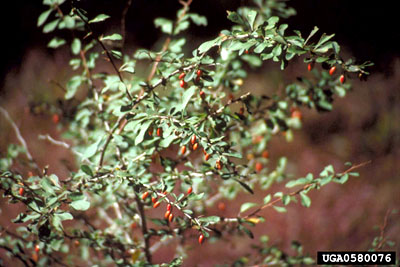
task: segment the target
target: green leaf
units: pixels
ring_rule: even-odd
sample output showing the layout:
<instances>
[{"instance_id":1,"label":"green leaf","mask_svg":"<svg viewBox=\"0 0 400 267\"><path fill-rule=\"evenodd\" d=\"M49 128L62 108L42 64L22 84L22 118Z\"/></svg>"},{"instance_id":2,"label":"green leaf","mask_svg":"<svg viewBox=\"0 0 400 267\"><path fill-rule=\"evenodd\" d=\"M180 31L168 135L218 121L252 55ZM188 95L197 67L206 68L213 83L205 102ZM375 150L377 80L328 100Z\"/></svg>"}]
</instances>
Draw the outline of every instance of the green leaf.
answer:
<instances>
[{"instance_id":1,"label":"green leaf","mask_svg":"<svg viewBox=\"0 0 400 267\"><path fill-rule=\"evenodd\" d=\"M185 75L184 80L187 83L191 81L195 76L196 72L196 71L194 68L192 69Z\"/></svg>"},{"instance_id":2,"label":"green leaf","mask_svg":"<svg viewBox=\"0 0 400 267\"><path fill-rule=\"evenodd\" d=\"M227 11L228 15L227 18L233 22L241 25L245 25L245 23L242 18L238 13L231 11Z\"/></svg>"},{"instance_id":3,"label":"green leaf","mask_svg":"<svg viewBox=\"0 0 400 267\"><path fill-rule=\"evenodd\" d=\"M72 53L75 55L79 54L79 53L81 49L81 42L78 38L74 38L73 42L72 40L71 49Z\"/></svg>"},{"instance_id":4,"label":"green leaf","mask_svg":"<svg viewBox=\"0 0 400 267\"><path fill-rule=\"evenodd\" d=\"M123 39L121 35L116 33L113 34L105 36L102 36L101 38L102 42L103 40L107 40L116 41L121 40Z\"/></svg>"},{"instance_id":5,"label":"green leaf","mask_svg":"<svg viewBox=\"0 0 400 267\"><path fill-rule=\"evenodd\" d=\"M93 176L93 173L91 169L88 165L81 165L81 170L85 173L90 176Z\"/></svg>"},{"instance_id":6,"label":"green leaf","mask_svg":"<svg viewBox=\"0 0 400 267\"><path fill-rule=\"evenodd\" d=\"M157 28L161 28L161 31L168 34L172 34L173 24L174 23L170 20L165 18L156 18L154 21L155 27Z\"/></svg>"},{"instance_id":7,"label":"green leaf","mask_svg":"<svg viewBox=\"0 0 400 267\"><path fill-rule=\"evenodd\" d=\"M99 142L97 142L90 145L90 146L86 148L85 152L83 154L83 158L89 158L96 154L98 147Z\"/></svg>"},{"instance_id":8,"label":"green leaf","mask_svg":"<svg viewBox=\"0 0 400 267\"><path fill-rule=\"evenodd\" d=\"M257 15L257 11L253 10L252 10L248 12L247 17L248 22L252 30L254 27L254 22Z\"/></svg>"},{"instance_id":9,"label":"green leaf","mask_svg":"<svg viewBox=\"0 0 400 267\"><path fill-rule=\"evenodd\" d=\"M252 194L254 194L254 192L249 185L248 185L241 181L237 179L234 180L236 181L247 191Z\"/></svg>"},{"instance_id":10,"label":"green leaf","mask_svg":"<svg viewBox=\"0 0 400 267\"><path fill-rule=\"evenodd\" d=\"M315 47L314 49L316 49L322 45L335 36L335 34L330 35L326 35L325 32L321 37L319 41Z\"/></svg>"},{"instance_id":11,"label":"green leaf","mask_svg":"<svg viewBox=\"0 0 400 267\"><path fill-rule=\"evenodd\" d=\"M263 201L265 205L266 204L269 203L271 199L271 195L269 193L264 199Z\"/></svg>"},{"instance_id":12,"label":"green leaf","mask_svg":"<svg viewBox=\"0 0 400 267\"><path fill-rule=\"evenodd\" d=\"M196 89L196 86L192 86L187 90L185 91L182 97L182 102L180 106L176 108L179 110L182 111L185 109L191 98L194 94Z\"/></svg>"},{"instance_id":13,"label":"green leaf","mask_svg":"<svg viewBox=\"0 0 400 267\"><path fill-rule=\"evenodd\" d=\"M46 24L43 28L43 33L48 33L54 30L57 26L60 20L59 18L51 22Z\"/></svg>"},{"instance_id":14,"label":"green leaf","mask_svg":"<svg viewBox=\"0 0 400 267\"><path fill-rule=\"evenodd\" d=\"M48 9L50 10L44 11L43 14L42 12L38 18L37 25L37 27L39 27L43 25L51 13L53 9Z\"/></svg>"},{"instance_id":15,"label":"green leaf","mask_svg":"<svg viewBox=\"0 0 400 267\"><path fill-rule=\"evenodd\" d=\"M220 221L220 217L216 216L209 216L207 217L202 217L198 219L200 222L209 223L218 223Z\"/></svg>"},{"instance_id":16,"label":"green leaf","mask_svg":"<svg viewBox=\"0 0 400 267\"><path fill-rule=\"evenodd\" d=\"M53 216L57 216L60 220L60 221L69 220L73 220L73 217L71 213L67 212L62 212L64 213L57 213Z\"/></svg>"},{"instance_id":17,"label":"green leaf","mask_svg":"<svg viewBox=\"0 0 400 267\"><path fill-rule=\"evenodd\" d=\"M65 95L65 99L69 99L73 98L76 93L76 92L78 88L81 84L82 83L82 79L81 76L74 76L68 81L67 86L67 91Z\"/></svg>"},{"instance_id":18,"label":"green leaf","mask_svg":"<svg viewBox=\"0 0 400 267\"><path fill-rule=\"evenodd\" d=\"M312 31L311 31L310 35L309 35L304 43L304 47L305 46L312 36L316 35L315 34L319 29L316 25Z\"/></svg>"},{"instance_id":19,"label":"green leaf","mask_svg":"<svg viewBox=\"0 0 400 267\"><path fill-rule=\"evenodd\" d=\"M45 177L41 179L40 184L41 188L47 193L53 195L55 195L55 191L53 187L54 187L54 186L52 182L48 177Z\"/></svg>"},{"instance_id":20,"label":"green leaf","mask_svg":"<svg viewBox=\"0 0 400 267\"><path fill-rule=\"evenodd\" d=\"M101 14L97 15L94 19L91 20L90 19L88 23L95 23L103 21L109 18L110 18L110 16L105 14Z\"/></svg>"},{"instance_id":21,"label":"green leaf","mask_svg":"<svg viewBox=\"0 0 400 267\"><path fill-rule=\"evenodd\" d=\"M54 37L48 44L47 46L54 49L59 47L65 44L66 42L65 40L57 37Z\"/></svg>"},{"instance_id":22,"label":"green leaf","mask_svg":"<svg viewBox=\"0 0 400 267\"><path fill-rule=\"evenodd\" d=\"M135 141L135 145L136 145L140 144L143 140L146 132L147 132L147 130L151 124L153 122L150 120L146 121L142 124L142 125L140 129L140 131L138 135L136 136Z\"/></svg>"},{"instance_id":23,"label":"green leaf","mask_svg":"<svg viewBox=\"0 0 400 267\"><path fill-rule=\"evenodd\" d=\"M195 24L199 26L207 26L207 18L204 16L203 16L193 13L189 14L188 14L190 18L193 22Z\"/></svg>"},{"instance_id":24,"label":"green leaf","mask_svg":"<svg viewBox=\"0 0 400 267\"><path fill-rule=\"evenodd\" d=\"M257 203L247 202L248 203L243 203L240 208L240 213L242 213L249 209L258 205Z\"/></svg>"},{"instance_id":25,"label":"green leaf","mask_svg":"<svg viewBox=\"0 0 400 267\"><path fill-rule=\"evenodd\" d=\"M268 25L265 28L266 30L273 29L279 20L279 17L275 16L270 17L267 21Z\"/></svg>"},{"instance_id":26,"label":"green leaf","mask_svg":"<svg viewBox=\"0 0 400 267\"><path fill-rule=\"evenodd\" d=\"M276 206L273 206L273 207L276 211L280 213L284 213L288 211L287 210L285 207Z\"/></svg>"},{"instance_id":27,"label":"green leaf","mask_svg":"<svg viewBox=\"0 0 400 267\"><path fill-rule=\"evenodd\" d=\"M311 199L303 192L300 192L300 196L302 205L308 208L309 206L310 208L311 203Z\"/></svg>"},{"instance_id":28,"label":"green leaf","mask_svg":"<svg viewBox=\"0 0 400 267\"><path fill-rule=\"evenodd\" d=\"M202 54L206 52L212 48L212 47L218 45L216 44L220 41L220 37L217 37L216 39L205 42L200 45L198 49L200 54Z\"/></svg>"},{"instance_id":29,"label":"green leaf","mask_svg":"<svg viewBox=\"0 0 400 267\"><path fill-rule=\"evenodd\" d=\"M84 211L88 209L89 209L90 205L90 202L84 199L80 200L78 200L71 202L70 206L76 210Z\"/></svg>"}]
</instances>

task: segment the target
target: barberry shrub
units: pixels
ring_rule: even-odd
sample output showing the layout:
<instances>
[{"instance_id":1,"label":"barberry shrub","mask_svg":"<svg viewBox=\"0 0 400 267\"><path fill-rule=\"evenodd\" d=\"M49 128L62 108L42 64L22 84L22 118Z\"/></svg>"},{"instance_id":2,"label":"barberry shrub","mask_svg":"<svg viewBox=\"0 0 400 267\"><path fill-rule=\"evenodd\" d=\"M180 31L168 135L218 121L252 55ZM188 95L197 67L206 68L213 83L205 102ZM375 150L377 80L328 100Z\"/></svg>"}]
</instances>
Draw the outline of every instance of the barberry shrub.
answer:
<instances>
[{"instance_id":1,"label":"barberry shrub","mask_svg":"<svg viewBox=\"0 0 400 267\"><path fill-rule=\"evenodd\" d=\"M309 208L312 202L308 193L334 182L343 184L352 176L358 176L357 169L364 164L349 164L339 172L329 165L318 174L293 179L284 171L288 160L281 156L272 167L268 147L272 138L283 136L291 142L294 131L301 128L302 108L314 109L318 112L331 111L335 97L345 97L351 87L351 78L365 79L370 61L360 64L342 58L339 44L333 40L334 34L318 34L318 27L305 34L290 28L280 21L296 13L281 0L254 0L252 4L227 13L227 19L233 23L231 29L221 31L217 37L201 44L190 53L184 53L187 42L184 32L192 25L207 26L207 17L190 12L191 0L182 1L175 20L156 18L153 24L164 33L164 42L158 51L138 49L132 54L124 53L125 31L103 34L97 26L109 22L107 14L91 15L81 8L79 1L43 0L46 9L38 18L38 25L46 33L55 34L47 46L54 48L69 45L71 53L70 65L74 73L65 86L65 100L77 102L73 116L53 119L55 123L63 123L65 130L62 134L72 145L47 135L41 137L74 153L77 168L66 177L58 177L37 164L24 143L10 145L7 154L0 162L1 175L0 188L10 204L21 203L25 209L12 222L20 225L15 233L1 228L0 248L25 265L128 265L155 264L151 255L174 241L180 242L169 265L176 266L185 261L187 248L212 243L226 242L230 235L244 235L258 240L254 246L257 257L240 257L231 264L270 264L285 265L314 263L314 258L303 254L301 245L294 241L297 255L291 256L269 244L267 236L257 237L251 231L252 226L265 222L261 212L269 207L279 212L286 212L286 206L294 201ZM241 89L249 71L260 69L265 61L273 61L282 71L294 58L304 59L304 75L292 83L286 82L283 89L268 96ZM223 198L233 201L240 192L251 194L256 186L264 191L266 197L257 202L242 202L237 217L223 218L208 212L212 206L225 209L218 201ZM285 183L287 189L283 192L269 192L273 183ZM25 161L26 173L17 172L13 167ZM145 76L145 66L151 66ZM104 63L110 67L104 72Z\"/></svg>"}]
</instances>

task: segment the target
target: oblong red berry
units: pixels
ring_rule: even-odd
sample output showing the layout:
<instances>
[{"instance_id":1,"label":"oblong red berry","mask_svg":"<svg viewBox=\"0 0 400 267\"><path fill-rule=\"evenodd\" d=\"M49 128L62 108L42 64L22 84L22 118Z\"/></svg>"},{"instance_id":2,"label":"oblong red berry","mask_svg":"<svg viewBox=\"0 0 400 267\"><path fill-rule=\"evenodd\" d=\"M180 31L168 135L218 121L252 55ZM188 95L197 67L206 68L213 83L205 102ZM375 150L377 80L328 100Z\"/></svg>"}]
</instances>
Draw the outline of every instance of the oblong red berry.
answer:
<instances>
[{"instance_id":1,"label":"oblong red berry","mask_svg":"<svg viewBox=\"0 0 400 267\"><path fill-rule=\"evenodd\" d=\"M342 74L339 79L342 84L345 82L345 76Z\"/></svg>"},{"instance_id":2,"label":"oblong red berry","mask_svg":"<svg viewBox=\"0 0 400 267\"><path fill-rule=\"evenodd\" d=\"M204 158L206 162L207 161L210 159L211 155L210 154L206 154Z\"/></svg>"},{"instance_id":3,"label":"oblong red berry","mask_svg":"<svg viewBox=\"0 0 400 267\"><path fill-rule=\"evenodd\" d=\"M192 135L191 140L191 144L194 145L196 141L197 138L196 135Z\"/></svg>"},{"instance_id":4,"label":"oblong red berry","mask_svg":"<svg viewBox=\"0 0 400 267\"><path fill-rule=\"evenodd\" d=\"M185 155L186 150L186 146L182 146L180 151L181 151L182 156L184 153Z\"/></svg>"},{"instance_id":5,"label":"oblong red berry","mask_svg":"<svg viewBox=\"0 0 400 267\"><path fill-rule=\"evenodd\" d=\"M168 219L170 223L171 222L172 222L174 218L173 212L172 214L171 212Z\"/></svg>"},{"instance_id":6,"label":"oblong red berry","mask_svg":"<svg viewBox=\"0 0 400 267\"><path fill-rule=\"evenodd\" d=\"M180 74L178 78L179 78L179 80L185 79L184 78L186 74L187 73L184 72L180 73Z\"/></svg>"},{"instance_id":7,"label":"oblong red berry","mask_svg":"<svg viewBox=\"0 0 400 267\"><path fill-rule=\"evenodd\" d=\"M172 210L172 206L173 205L169 204L167 206L167 211L171 211Z\"/></svg>"},{"instance_id":8,"label":"oblong red berry","mask_svg":"<svg viewBox=\"0 0 400 267\"><path fill-rule=\"evenodd\" d=\"M141 200L145 200L149 195L149 192L144 192L141 197L143 199Z\"/></svg>"},{"instance_id":9,"label":"oblong red berry","mask_svg":"<svg viewBox=\"0 0 400 267\"><path fill-rule=\"evenodd\" d=\"M171 211L169 210L167 210L164 216L165 219L169 219L169 215L170 217Z\"/></svg>"},{"instance_id":10,"label":"oblong red berry","mask_svg":"<svg viewBox=\"0 0 400 267\"><path fill-rule=\"evenodd\" d=\"M184 80L180 80L180 86L181 88L185 88L186 86L186 82Z\"/></svg>"},{"instance_id":11,"label":"oblong red berry","mask_svg":"<svg viewBox=\"0 0 400 267\"><path fill-rule=\"evenodd\" d=\"M162 128L158 128L157 131L157 136L161 137L162 135L162 131L163 133Z\"/></svg>"},{"instance_id":12,"label":"oblong red berry","mask_svg":"<svg viewBox=\"0 0 400 267\"><path fill-rule=\"evenodd\" d=\"M193 190L192 186L191 188L190 186L187 191L187 194L191 194Z\"/></svg>"},{"instance_id":13,"label":"oblong red berry","mask_svg":"<svg viewBox=\"0 0 400 267\"><path fill-rule=\"evenodd\" d=\"M199 244L202 244L204 241L204 236L205 235L201 234L198 239Z\"/></svg>"},{"instance_id":14,"label":"oblong red berry","mask_svg":"<svg viewBox=\"0 0 400 267\"><path fill-rule=\"evenodd\" d=\"M153 206L153 208L155 208L159 207L161 203L159 202L155 202Z\"/></svg>"},{"instance_id":15,"label":"oblong red berry","mask_svg":"<svg viewBox=\"0 0 400 267\"><path fill-rule=\"evenodd\" d=\"M331 75L333 75L334 74L336 70L336 66L334 66L330 68L329 73Z\"/></svg>"},{"instance_id":16,"label":"oblong red berry","mask_svg":"<svg viewBox=\"0 0 400 267\"><path fill-rule=\"evenodd\" d=\"M197 150L198 147L198 143L196 143L193 145L193 149L194 151Z\"/></svg>"},{"instance_id":17,"label":"oblong red berry","mask_svg":"<svg viewBox=\"0 0 400 267\"><path fill-rule=\"evenodd\" d=\"M24 188L20 187L22 188L19 188L19 195L22 196L23 196L24 192Z\"/></svg>"},{"instance_id":18,"label":"oblong red berry","mask_svg":"<svg viewBox=\"0 0 400 267\"><path fill-rule=\"evenodd\" d=\"M156 203L157 202L157 198L156 197L152 197L152 203Z\"/></svg>"}]
</instances>

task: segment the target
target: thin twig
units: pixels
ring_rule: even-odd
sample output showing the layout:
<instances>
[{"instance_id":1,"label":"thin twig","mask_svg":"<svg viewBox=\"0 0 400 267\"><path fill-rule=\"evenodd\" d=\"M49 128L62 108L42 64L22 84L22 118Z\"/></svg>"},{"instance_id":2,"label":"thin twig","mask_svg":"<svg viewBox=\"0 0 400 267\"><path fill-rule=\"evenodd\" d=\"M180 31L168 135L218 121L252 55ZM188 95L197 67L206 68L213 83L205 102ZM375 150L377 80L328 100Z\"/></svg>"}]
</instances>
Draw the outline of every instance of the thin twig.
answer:
<instances>
[{"instance_id":1,"label":"thin twig","mask_svg":"<svg viewBox=\"0 0 400 267\"><path fill-rule=\"evenodd\" d=\"M0 107L0 111L6 119L10 124L14 130L17 138L25 150L25 153L28 159L34 166L38 172L39 175L41 171L39 167L33 158L28 148L27 144L20 131L18 127L14 121L12 119L7 111L7 110L2 107Z\"/></svg>"},{"instance_id":2,"label":"thin twig","mask_svg":"<svg viewBox=\"0 0 400 267\"><path fill-rule=\"evenodd\" d=\"M384 232L387 226L388 219L391 212L391 209L388 209L385 215L383 224L380 227L380 235L379 237L380 241L376 248L377 251L379 251L383 246L386 240L384 236Z\"/></svg>"},{"instance_id":3,"label":"thin twig","mask_svg":"<svg viewBox=\"0 0 400 267\"><path fill-rule=\"evenodd\" d=\"M283 197L279 197L274 200L258 208L254 211L243 218L248 218L255 215L264 209L272 206L276 203L282 200ZM336 175L336 177L340 177L351 172L356 169L360 168L370 163L371 163L371 161L368 161L361 163L350 167L350 168L343 172ZM309 183L311 184L306 184L305 186L301 188L296 191L292 192L287 195L292 196L293 196L297 195L306 190L311 186L316 184L312 183Z\"/></svg>"},{"instance_id":4,"label":"thin twig","mask_svg":"<svg viewBox=\"0 0 400 267\"><path fill-rule=\"evenodd\" d=\"M126 17L129 9L132 3L132 0L128 0L123 10L121 18L121 32L122 38L121 43L121 47L123 47L126 39Z\"/></svg>"}]
</instances>

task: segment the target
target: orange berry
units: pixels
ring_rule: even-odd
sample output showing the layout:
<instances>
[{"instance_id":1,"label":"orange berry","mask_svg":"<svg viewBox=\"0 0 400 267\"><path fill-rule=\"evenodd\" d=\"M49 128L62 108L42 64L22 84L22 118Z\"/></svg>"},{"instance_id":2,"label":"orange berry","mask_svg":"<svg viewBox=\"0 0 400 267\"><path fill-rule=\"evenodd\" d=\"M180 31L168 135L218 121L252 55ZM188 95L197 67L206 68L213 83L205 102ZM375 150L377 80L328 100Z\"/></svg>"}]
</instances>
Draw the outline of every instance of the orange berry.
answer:
<instances>
[{"instance_id":1,"label":"orange berry","mask_svg":"<svg viewBox=\"0 0 400 267\"><path fill-rule=\"evenodd\" d=\"M342 84L345 82L345 76L342 74L339 79Z\"/></svg>"},{"instance_id":2,"label":"orange berry","mask_svg":"<svg viewBox=\"0 0 400 267\"><path fill-rule=\"evenodd\" d=\"M208 161L211 156L210 154L206 154L204 158L206 162L207 161Z\"/></svg>"},{"instance_id":3,"label":"orange berry","mask_svg":"<svg viewBox=\"0 0 400 267\"><path fill-rule=\"evenodd\" d=\"M180 74L178 78L179 78L179 80L185 79L184 78L186 74L187 73L184 72L180 73Z\"/></svg>"},{"instance_id":4,"label":"orange berry","mask_svg":"<svg viewBox=\"0 0 400 267\"><path fill-rule=\"evenodd\" d=\"M181 153L182 155L185 154L186 150L186 146L182 146L181 149Z\"/></svg>"},{"instance_id":5,"label":"orange berry","mask_svg":"<svg viewBox=\"0 0 400 267\"><path fill-rule=\"evenodd\" d=\"M171 213L171 211L169 210L167 210L164 216L165 219L168 219Z\"/></svg>"},{"instance_id":6,"label":"orange berry","mask_svg":"<svg viewBox=\"0 0 400 267\"><path fill-rule=\"evenodd\" d=\"M258 162L257 162L255 166L256 171L259 172L263 169L263 167L262 163Z\"/></svg>"},{"instance_id":7,"label":"orange berry","mask_svg":"<svg viewBox=\"0 0 400 267\"><path fill-rule=\"evenodd\" d=\"M191 138L191 144L194 145L196 141L197 138L196 135L193 135Z\"/></svg>"},{"instance_id":8,"label":"orange berry","mask_svg":"<svg viewBox=\"0 0 400 267\"><path fill-rule=\"evenodd\" d=\"M130 227L132 230L136 229L137 225L136 221L135 223L134 221L130 226Z\"/></svg>"},{"instance_id":9,"label":"orange berry","mask_svg":"<svg viewBox=\"0 0 400 267\"><path fill-rule=\"evenodd\" d=\"M19 195L22 196L23 196L24 192L24 188L20 187L22 188L19 188Z\"/></svg>"},{"instance_id":10,"label":"orange berry","mask_svg":"<svg viewBox=\"0 0 400 267\"><path fill-rule=\"evenodd\" d=\"M202 99L206 98L205 97L205 92L204 91L200 91L199 94Z\"/></svg>"},{"instance_id":11,"label":"orange berry","mask_svg":"<svg viewBox=\"0 0 400 267\"><path fill-rule=\"evenodd\" d=\"M172 222L174 218L174 216L172 212L169 216L168 220L170 221L168 222Z\"/></svg>"},{"instance_id":12,"label":"orange berry","mask_svg":"<svg viewBox=\"0 0 400 267\"><path fill-rule=\"evenodd\" d=\"M150 135L151 137L153 133L153 129L151 126L148 130L149 137Z\"/></svg>"},{"instance_id":13,"label":"orange berry","mask_svg":"<svg viewBox=\"0 0 400 267\"><path fill-rule=\"evenodd\" d=\"M262 152L262 157L268 159L269 157L269 152L266 150Z\"/></svg>"},{"instance_id":14,"label":"orange berry","mask_svg":"<svg viewBox=\"0 0 400 267\"><path fill-rule=\"evenodd\" d=\"M32 253L32 259L34 262L38 262L38 259L39 257L37 253Z\"/></svg>"},{"instance_id":15,"label":"orange berry","mask_svg":"<svg viewBox=\"0 0 400 267\"><path fill-rule=\"evenodd\" d=\"M314 63L313 65L313 63L309 63L307 67L308 71L311 71L313 68Z\"/></svg>"},{"instance_id":16,"label":"orange berry","mask_svg":"<svg viewBox=\"0 0 400 267\"><path fill-rule=\"evenodd\" d=\"M185 88L186 86L186 82L184 80L180 80L180 86L181 88Z\"/></svg>"},{"instance_id":17,"label":"orange berry","mask_svg":"<svg viewBox=\"0 0 400 267\"><path fill-rule=\"evenodd\" d=\"M171 211L172 210L172 206L173 205L169 204L167 206L167 211Z\"/></svg>"},{"instance_id":18,"label":"orange berry","mask_svg":"<svg viewBox=\"0 0 400 267\"><path fill-rule=\"evenodd\" d=\"M219 170L223 169L222 168L222 164L220 160L217 160L216 163L216 168Z\"/></svg>"},{"instance_id":19,"label":"orange berry","mask_svg":"<svg viewBox=\"0 0 400 267\"><path fill-rule=\"evenodd\" d=\"M254 159L254 154L250 153L248 155L247 153L247 158L249 161L253 159Z\"/></svg>"},{"instance_id":20,"label":"orange berry","mask_svg":"<svg viewBox=\"0 0 400 267\"><path fill-rule=\"evenodd\" d=\"M80 243L79 240L75 240L74 242L74 246L77 247L81 244Z\"/></svg>"},{"instance_id":21,"label":"orange berry","mask_svg":"<svg viewBox=\"0 0 400 267\"><path fill-rule=\"evenodd\" d=\"M153 206L153 208L155 208L159 207L161 203L159 202L155 202Z\"/></svg>"},{"instance_id":22,"label":"orange berry","mask_svg":"<svg viewBox=\"0 0 400 267\"><path fill-rule=\"evenodd\" d=\"M294 118L296 118L300 120L301 120L302 116L302 114L299 110L295 110L291 113L291 117Z\"/></svg>"},{"instance_id":23,"label":"orange berry","mask_svg":"<svg viewBox=\"0 0 400 267\"><path fill-rule=\"evenodd\" d=\"M333 75L334 74L336 70L336 66L334 66L330 68L329 73L331 75Z\"/></svg>"},{"instance_id":24,"label":"orange berry","mask_svg":"<svg viewBox=\"0 0 400 267\"><path fill-rule=\"evenodd\" d=\"M39 244L36 244L34 250L36 251L34 252L39 252L40 251L40 247Z\"/></svg>"},{"instance_id":25,"label":"orange berry","mask_svg":"<svg viewBox=\"0 0 400 267\"><path fill-rule=\"evenodd\" d=\"M204 240L204 236L205 235L201 234L198 239L199 244L202 244Z\"/></svg>"},{"instance_id":26,"label":"orange berry","mask_svg":"<svg viewBox=\"0 0 400 267\"><path fill-rule=\"evenodd\" d=\"M226 208L226 206L224 202L219 202L217 207L219 207L217 208L221 211L224 211Z\"/></svg>"},{"instance_id":27,"label":"orange berry","mask_svg":"<svg viewBox=\"0 0 400 267\"><path fill-rule=\"evenodd\" d=\"M194 151L197 150L198 147L198 143L196 143L193 145L193 149Z\"/></svg>"},{"instance_id":28,"label":"orange berry","mask_svg":"<svg viewBox=\"0 0 400 267\"><path fill-rule=\"evenodd\" d=\"M57 114L53 114L52 119L53 123L55 123L55 124L59 122L59 115Z\"/></svg>"},{"instance_id":29,"label":"orange berry","mask_svg":"<svg viewBox=\"0 0 400 267\"><path fill-rule=\"evenodd\" d=\"M156 203L157 202L157 198L156 197L152 197L152 203Z\"/></svg>"},{"instance_id":30,"label":"orange berry","mask_svg":"<svg viewBox=\"0 0 400 267\"><path fill-rule=\"evenodd\" d=\"M255 136L253 136L252 141L253 144L257 144L261 142L263 140L263 136L259 135Z\"/></svg>"},{"instance_id":31,"label":"orange berry","mask_svg":"<svg viewBox=\"0 0 400 267\"><path fill-rule=\"evenodd\" d=\"M163 128L158 128L157 131L157 136L161 137L163 132L162 129Z\"/></svg>"},{"instance_id":32,"label":"orange berry","mask_svg":"<svg viewBox=\"0 0 400 267\"><path fill-rule=\"evenodd\" d=\"M145 200L149 195L149 192L144 192L141 197L143 199L141 200Z\"/></svg>"},{"instance_id":33,"label":"orange berry","mask_svg":"<svg viewBox=\"0 0 400 267\"><path fill-rule=\"evenodd\" d=\"M188 195L192 193L193 189L192 187L189 187L187 191L187 193Z\"/></svg>"}]
</instances>

